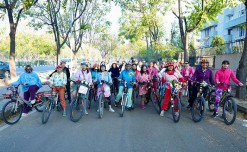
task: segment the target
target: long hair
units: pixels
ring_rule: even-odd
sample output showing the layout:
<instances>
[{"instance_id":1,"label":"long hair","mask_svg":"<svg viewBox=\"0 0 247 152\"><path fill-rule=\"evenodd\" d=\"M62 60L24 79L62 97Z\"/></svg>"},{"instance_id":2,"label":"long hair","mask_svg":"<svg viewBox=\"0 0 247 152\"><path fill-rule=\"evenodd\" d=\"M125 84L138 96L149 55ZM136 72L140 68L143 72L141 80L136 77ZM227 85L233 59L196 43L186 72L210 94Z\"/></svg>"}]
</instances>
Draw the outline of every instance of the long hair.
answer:
<instances>
[{"instance_id":1,"label":"long hair","mask_svg":"<svg viewBox=\"0 0 247 152\"><path fill-rule=\"evenodd\" d=\"M149 74L148 69L149 68L145 65L142 65L140 73L141 73L142 76L144 72L143 68L144 70L144 67L146 67L146 71L148 75Z\"/></svg>"},{"instance_id":2,"label":"long hair","mask_svg":"<svg viewBox=\"0 0 247 152\"><path fill-rule=\"evenodd\" d=\"M31 65L27 65L25 66L25 70L27 73L27 69L30 68L31 70L32 71L33 71L33 67L32 69Z\"/></svg>"}]
</instances>

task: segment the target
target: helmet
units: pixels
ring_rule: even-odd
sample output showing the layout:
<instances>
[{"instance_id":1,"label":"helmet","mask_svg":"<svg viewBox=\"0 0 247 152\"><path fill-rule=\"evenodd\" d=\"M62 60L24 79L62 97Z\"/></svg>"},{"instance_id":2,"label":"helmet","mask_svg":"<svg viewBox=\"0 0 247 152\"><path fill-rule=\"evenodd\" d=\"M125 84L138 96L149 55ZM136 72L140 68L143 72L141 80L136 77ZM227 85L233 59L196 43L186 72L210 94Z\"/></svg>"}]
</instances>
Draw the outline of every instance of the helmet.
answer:
<instances>
[{"instance_id":1,"label":"helmet","mask_svg":"<svg viewBox=\"0 0 247 152\"><path fill-rule=\"evenodd\" d=\"M80 66L81 64L81 66L85 65L87 68L88 66L86 62L81 62Z\"/></svg>"},{"instance_id":2,"label":"helmet","mask_svg":"<svg viewBox=\"0 0 247 152\"><path fill-rule=\"evenodd\" d=\"M201 63L209 63L209 62L206 58L202 58L200 62Z\"/></svg>"},{"instance_id":3,"label":"helmet","mask_svg":"<svg viewBox=\"0 0 247 152\"><path fill-rule=\"evenodd\" d=\"M65 63L66 65L66 61L65 60L62 60L61 59L60 64Z\"/></svg>"},{"instance_id":4,"label":"helmet","mask_svg":"<svg viewBox=\"0 0 247 152\"><path fill-rule=\"evenodd\" d=\"M133 65L129 62L127 62L125 66L126 66L130 65L129 66Z\"/></svg>"},{"instance_id":5,"label":"helmet","mask_svg":"<svg viewBox=\"0 0 247 152\"><path fill-rule=\"evenodd\" d=\"M95 63L93 66L93 69L98 68L99 68L99 64Z\"/></svg>"},{"instance_id":6,"label":"helmet","mask_svg":"<svg viewBox=\"0 0 247 152\"><path fill-rule=\"evenodd\" d=\"M175 65L171 62L169 62L165 65L168 67L169 66L173 66Z\"/></svg>"}]
</instances>

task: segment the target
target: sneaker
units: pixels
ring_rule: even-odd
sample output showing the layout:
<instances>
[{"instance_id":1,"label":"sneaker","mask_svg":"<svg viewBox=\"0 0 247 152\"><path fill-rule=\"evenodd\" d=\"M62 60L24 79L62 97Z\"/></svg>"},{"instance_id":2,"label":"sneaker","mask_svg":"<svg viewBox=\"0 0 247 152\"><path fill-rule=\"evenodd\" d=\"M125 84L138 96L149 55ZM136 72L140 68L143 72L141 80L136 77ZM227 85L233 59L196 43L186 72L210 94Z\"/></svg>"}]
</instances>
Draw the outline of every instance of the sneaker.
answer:
<instances>
[{"instance_id":1,"label":"sneaker","mask_svg":"<svg viewBox=\"0 0 247 152\"><path fill-rule=\"evenodd\" d=\"M97 109L98 114L99 113L99 109Z\"/></svg>"},{"instance_id":2,"label":"sneaker","mask_svg":"<svg viewBox=\"0 0 247 152\"><path fill-rule=\"evenodd\" d=\"M132 108L131 107L127 107L125 108L129 111L131 111Z\"/></svg>"},{"instance_id":3,"label":"sneaker","mask_svg":"<svg viewBox=\"0 0 247 152\"><path fill-rule=\"evenodd\" d=\"M179 112L176 112L174 113L177 118L179 116Z\"/></svg>"},{"instance_id":4,"label":"sneaker","mask_svg":"<svg viewBox=\"0 0 247 152\"><path fill-rule=\"evenodd\" d=\"M117 107L118 107L118 105L119 103L115 101L114 106Z\"/></svg>"},{"instance_id":5,"label":"sneaker","mask_svg":"<svg viewBox=\"0 0 247 152\"><path fill-rule=\"evenodd\" d=\"M36 99L30 101L31 104L35 104L35 100Z\"/></svg>"},{"instance_id":6,"label":"sneaker","mask_svg":"<svg viewBox=\"0 0 247 152\"><path fill-rule=\"evenodd\" d=\"M24 117L28 115L28 113L22 113L22 117Z\"/></svg>"},{"instance_id":7,"label":"sneaker","mask_svg":"<svg viewBox=\"0 0 247 152\"><path fill-rule=\"evenodd\" d=\"M66 111L64 109L63 114L64 118L66 115Z\"/></svg>"},{"instance_id":8,"label":"sneaker","mask_svg":"<svg viewBox=\"0 0 247 152\"><path fill-rule=\"evenodd\" d=\"M162 116L163 118L164 114L164 110L162 110L160 114L160 116Z\"/></svg>"},{"instance_id":9,"label":"sneaker","mask_svg":"<svg viewBox=\"0 0 247 152\"><path fill-rule=\"evenodd\" d=\"M115 112L114 109L110 108L109 107L109 112L115 113L113 112Z\"/></svg>"},{"instance_id":10,"label":"sneaker","mask_svg":"<svg viewBox=\"0 0 247 152\"><path fill-rule=\"evenodd\" d=\"M85 114L88 115L88 113L85 109Z\"/></svg>"},{"instance_id":11,"label":"sneaker","mask_svg":"<svg viewBox=\"0 0 247 152\"><path fill-rule=\"evenodd\" d=\"M212 116L214 118L216 118L218 116L218 112L214 112Z\"/></svg>"}]
</instances>

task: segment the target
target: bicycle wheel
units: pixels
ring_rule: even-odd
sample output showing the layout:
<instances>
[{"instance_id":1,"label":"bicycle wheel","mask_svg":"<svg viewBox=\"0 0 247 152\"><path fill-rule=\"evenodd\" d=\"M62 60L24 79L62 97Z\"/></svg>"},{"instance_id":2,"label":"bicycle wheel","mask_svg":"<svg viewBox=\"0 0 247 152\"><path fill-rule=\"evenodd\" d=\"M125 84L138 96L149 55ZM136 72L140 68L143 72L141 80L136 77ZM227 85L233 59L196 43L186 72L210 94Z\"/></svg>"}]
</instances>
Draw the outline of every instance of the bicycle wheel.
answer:
<instances>
[{"instance_id":1,"label":"bicycle wheel","mask_svg":"<svg viewBox=\"0 0 247 152\"><path fill-rule=\"evenodd\" d=\"M18 122L20 119L22 115L23 108L23 104L16 100L12 100L8 101L3 107L2 112L2 114L4 122L10 125L12 125Z\"/></svg>"},{"instance_id":2,"label":"bicycle wheel","mask_svg":"<svg viewBox=\"0 0 247 152\"><path fill-rule=\"evenodd\" d=\"M120 117L123 117L124 114L127 101L127 96L128 95L124 94L121 102L121 106Z\"/></svg>"},{"instance_id":3,"label":"bicycle wheel","mask_svg":"<svg viewBox=\"0 0 247 152\"><path fill-rule=\"evenodd\" d=\"M34 108L39 112L43 112L44 106L44 100L40 100L39 102L34 105Z\"/></svg>"},{"instance_id":4,"label":"bicycle wheel","mask_svg":"<svg viewBox=\"0 0 247 152\"><path fill-rule=\"evenodd\" d=\"M192 110L191 112L193 121L196 122L200 122L204 116L206 110L205 109L206 105L205 100L202 96L198 97L197 97L194 102L192 106Z\"/></svg>"},{"instance_id":5,"label":"bicycle wheel","mask_svg":"<svg viewBox=\"0 0 247 152\"><path fill-rule=\"evenodd\" d=\"M98 116L100 119L103 117L104 103L104 99L103 94L102 92L99 96L99 101L98 99L99 102L99 104L98 111L99 109Z\"/></svg>"},{"instance_id":6,"label":"bicycle wheel","mask_svg":"<svg viewBox=\"0 0 247 152\"><path fill-rule=\"evenodd\" d=\"M161 107L158 96L153 92L151 94L151 100L153 104L155 110L159 115L161 111Z\"/></svg>"},{"instance_id":7,"label":"bicycle wheel","mask_svg":"<svg viewBox=\"0 0 247 152\"><path fill-rule=\"evenodd\" d=\"M223 105L223 116L225 124L229 125L233 124L236 118L237 112L237 107L236 102L233 98L230 97L226 98L226 99Z\"/></svg>"},{"instance_id":8,"label":"bicycle wheel","mask_svg":"<svg viewBox=\"0 0 247 152\"><path fill-rule=\"evenodd\" d=\"M76 100L72 101L70 105L70 120L74 122L78 122L82 117L84 113L84 109L82 105L82 102L80 96L77 96ZM84 106L86 106L85 104Z\"/></svg>"},{"instance_id":9,"label":"bicycle wheel","mask_svg":"<svg viewBox=\"0 0 247 152\"><path fill-rule=\"evenodd\" d=\"M88 105L88 109L92 108L91 107L91 104L94 98L93 95L93 90L91 88L89 92Z\"/></svg>"},{"instance_id":10,"label":"bicycle wheel","mask_svg":"<svg viewBox=\"0 0 247 152\"><path fill-rule=\"evenodd\" d=\"M181 104L180 100L176 95L173 100L175 100L173 102L175 103L171 106L172 108L172 114L174 122L176 122L176 123L180 120L181 108Z\"/></svg>"},{"instance_id":11,"label":"bicycle wheel","mask_svg":"<svg viewBox=\"0 0 247 152\"><path fill-rule=\"evenodd\" d=\"M47 123L50 116L53 105L54 104L53 101L49 100L44 104L44 107L42 115L42 124L43 124Z\"/></svg>"},{"instance_id":12,"label":"bicycle wheel","mask_svg":"<svg viewBox=\"0 0 247 152\"><path fill-rule=\"evenodd\" d=\"M215 97L215 96L214 92L210 92L210 95L209 93L207 98L209 111L212 112L214 111Z\"/></svg>"}]
</instances>

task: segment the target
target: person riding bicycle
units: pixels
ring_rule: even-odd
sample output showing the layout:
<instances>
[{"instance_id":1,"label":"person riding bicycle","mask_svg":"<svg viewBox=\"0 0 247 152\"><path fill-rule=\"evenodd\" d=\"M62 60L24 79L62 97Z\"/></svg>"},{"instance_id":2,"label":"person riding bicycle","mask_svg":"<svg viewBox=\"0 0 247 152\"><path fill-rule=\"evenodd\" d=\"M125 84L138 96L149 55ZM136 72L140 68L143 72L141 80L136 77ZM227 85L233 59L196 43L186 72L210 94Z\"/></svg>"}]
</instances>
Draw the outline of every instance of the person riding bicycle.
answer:
<instances>
[{"instance_id":1,"label":"person riding bicycle","mask_svg":"<svg viewBox=\"0 0 247 152\"><path fill-rule=\"evenodd\" d=\"M56 68L56 72L51 75L53 76L51 76L49 81L52 86L52 88L54 92L58 91L59 96L61 103L61 104L63 108L63 116L66 116L66 109L65 92L65 87L67 83L67 77L65 73L64 74L63 69L61 65L57 65Z\"/></svg>"},{"instance_id":2,"label":"person riding bicycle","mask_svg":"<svg viewBox=\"0 0 247 152\"><path fill-rule=\"evenodd\" d=\"M30 103L33 104L35 103L35 94L42 86L41 80L37 74L38 73L33 72L31 65L26 65L25 68L25 73L21 74L18 80L10 84L14 86L22 85L22 90L24 93L24 99L27 101L31 100L30 101ZM28 105L24 102L23 112L23 116L26 116L31 109L29 109Z\"/></svg>"},{"instance_id":3,"label":"person riding bicycle","mask_svg":"<svg viewBox=\"0 0 247 152\"><path fill-rule=\"evenodd\" d=\"M148 91L147 86L148 81L152 80L151 79L151 76L149 74L147 68L149 68L145 65L144 64L141 68L141 70L139 74L137 75L136 79L139 85L139 94L141 97L141 109L145 109L144 104L144 103L146 99L146 95Z\"/></svg>"},{"instance_id":4,"label":"person riding bicycle","mask_svg":"<svg viewBox=\"0 0 247 152\"><path fill-rule=\"evenodd\" d=\"M128 99L127 110L131 111L133 107L132 106L132 99L133 85L130 83L135 83L136 81L136 77L135 73L131 68L131 64L129 63L127 63L125 67L125 70L122 71L119 77L120 80L127 81L128 91ZM115 100L115 106L117 107L119 101L122 96L124 87L123 84L124 83L120 83L119 91L117 96Z\"/></svg>"},{"instance_id":5,"label":"person riding bicycle","mask_svg":"<svg viewBox=\"0 0 247 152\"><path fill-rule=\"evenodd\" d=\"M113 84L116 88L117 93L118 91L118 80L117 80L120 74L120 69L118 68L116 63L113 63L111 67L108 71L109 72L111 72L111 77L113 81Z\"/></svg>"},{"instance_id":6,"label":"person riding bicycle","mask_svg":"<svg viewBox=\"0 0 247 152\"><path fill-rule=\"evenodd\" d=\"M112 84L112 79L110 75L111 74L106 71L106 66L102 64L100 67L100 72L97 76L97 84L99 84L102 80L108 83L109 84L102 84L105 85L104 88L104 95L105 97L108 101L109 111L111 112L115 112L111 105L111 97L110 99L111 95L110 84ZM102 85L98 85L97 92L97 96L101 95L100 94Z\"/></svg>"},{"instance_id":7,"label":"person riding bicycle","mask_svg":"<svg viewBox=\"0 0 247 152\"><path fill-rule=\"evenodd\" d=\"M172 92L171 88L170 83L175 80L181 82L185 82L185 81L181 74L176 70L175 69L174 64L172 62L168 62L166 65L167 67L166 71L162 74L162 81L163 83L167 83L165 92L164 97L163 104L162 104L160 116L164 116L164 111L167 111L169 102L170 102L171 96L171 90ZM179 103L174 103L174 105L178 104Z\"/></svg>"},{"instance_id":8,"label":"person riding bicycle","mask_svg":"<svg viewBox=\"0 0 247 152\"><path fill-rule=\"evenodd\" d=\"M60 61L60 65L62 68L62 72L66 74L67 78L66 89L68 97L69 103L71 102L71 95L70 84L70 80L69 82L70 78L70 72L69 68L66 67L66 61L62 60ZM57 73L57 69L51 73L47 78L48 80L56 71Z\"/></svg>"},{"instance_id":9,"label":"person riding bicycle","mask_svg":"<svg viewBox=\"0 0 247 152\"><path fill-rule=\"evenodd\" d=\"M97 76L99 72L99 64L95 63L93 66L92 70L91 68L92 81L95 82L96 82Z\"/></svg>"},{"instance_id":10,"label":"person riding bicycle","mask_svg":"<svg viewBox=\"0 0 247 152\"><path fill-rule=\"evenodd\" d=\"M182 68L182 72L181 73L184 78L187 82L188 88L188 92L190 92L191 88L191 81L189 81L192 77L194 73L194 68L190 66L188 61L187 61L185 62L184 63L184 67ZM183 92L183 95L186 95L187 93L187 89L184 94Z\"/></svg>"},{"instance_id":11,"label":"person riding bicycle","mask_svg":"<svg viewBox=\"0 0 247 152\"><path fill-rule=\"evenodd\" d=\"M158 70L154 67L154 63L152 62L150 62L148 69L148 71L151 76L152 81L153 85L152 87L154 88L155 92L157 91L158 77Z\"/></svg>"},{"instance_id":12,"label":"person riding bicycle","mask_svg":"<svg viewBox=\"0 0 247 152\"><path fill-rule=\"evenodd\" d=\"M135 98L135 92L134 94L135 90L137 92L138 91L138 87L137 84L133 86L132 100L134 102L132 103L134 106ZM131 68L135 73L136 77L141 73L139 72L141 71L137 70L137 64L133 63L132 66L132 68Z\"/></svg>"},{"instance_id":13,"label":"person riding bicycle","mask_svg":"<svg viewBox=\"0 0 247 152\"><path fill-rule=\"evenodd\" d=\"M209 62L208 60L203 58L200 62L201 66L202 67L197 68L194 73L191 79L191 80L196 82L195 84L194 82L191 88L191 94L189 96L189 106L188 104L187 109L190 109L192 107L193 103L197 96L198 90L199 92L199 87L197 83L200 83L204 81L209 84L214 85L214 79L212 71L209 68ZM203 89L204 94L207 90L207 87L206 89Z\"/></svg>"},{"instance_id":14,"label":"person riding bicycle","mask_svg":"<svg viewBox=\"0 0 247 152\"><path fill-rule=\"evenodd\" d=\"M88 65L84 62L83 62L79 65L81 65L81 69L80 69L75 73L74 78L75 79L79 82L84 81L85 81L91 85L92 85L92 76L90 70L88 69ZM87 106L88 92L87 94L83 94L82 97L83 101L82 102L84 109L85 114L88 114L87 110ZM76 98L78 91L77 92L78 85L76 84L74 84L72 90L73 90L72 93L73 100L76 100Z\"/></svg>"},{"instance_id":15,"label":"person riding bicycle","mask_svg":"<svg viewBox=\"0 0 247 152\"><path fill-rule=\"evenodd\" d=\"M228 89L227 83L228 84L230 84L230 78L234 82L240 86L243 86L243 82L242 84L236 77L233 71L229 68L228 69L229 64L230 64L228 60L224 60L222 63L222 65L221 69L217 70L215 74L216 89L215 92L215 99L214 112L212 116L213 117L219 116L218 115L218 109L220 100L222 96L224 90Z\"/></svg>"}]
</instances>

